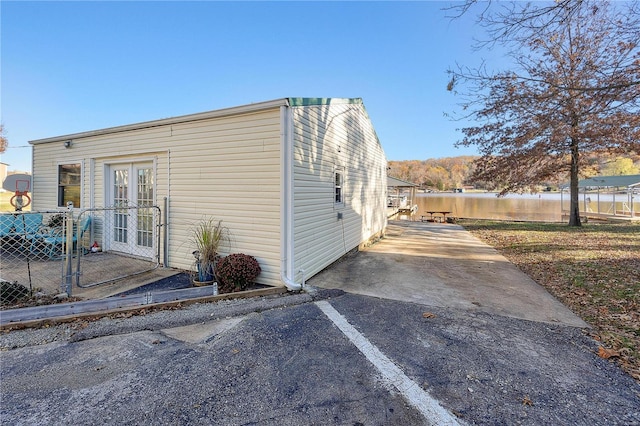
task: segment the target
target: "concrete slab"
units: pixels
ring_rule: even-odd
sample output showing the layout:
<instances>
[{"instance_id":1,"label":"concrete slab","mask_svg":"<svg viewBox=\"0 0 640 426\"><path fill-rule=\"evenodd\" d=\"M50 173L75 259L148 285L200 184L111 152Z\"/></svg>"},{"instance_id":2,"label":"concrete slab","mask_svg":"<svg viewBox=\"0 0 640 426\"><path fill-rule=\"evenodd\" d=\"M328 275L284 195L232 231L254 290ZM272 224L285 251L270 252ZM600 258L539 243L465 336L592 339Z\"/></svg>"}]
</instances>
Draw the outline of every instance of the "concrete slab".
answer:
<instances>
[{"instance_id":1,"label":"concrete slab","mask_svg":"<svg viewBox=\"0 0 640 426\"><path fill-rule=\"evenodd\" d=\"M200 323L179 327L170 328L161 330L162 333L168 337L190 343L205 343L214 337L232 328L233 328L246 318L242 316L217 320L204 323Z\"/></svg>"},{"instance_id":2,"label":"concrete slab","mask_svg":"<svg viewBox=\"0 0 640 426\"><path fill-rule=\"evenodd\" d=\"M423 222L391 221L385 238L376 244L339 262L309 280L309 284L316 287L338 289L353 293L432 306L449 307L475 310L522 319L579 327L589 327L586 323L494 249L476 238L459 225Z\"/></svg>"},{"instance_id":3,"label":"concrete slab","mask_svg":"<svg viewBox=\"0 0 640 426\"><path fill-rule=\"evenodd\" d=\"M72 295L86 300L93 299L101 299L113 296L160 280L184 272L184 271L176 269L159 267L140 274L135 275L109 283L102 284L97 286L82 288L74 286ZM107 262L103 267L111 267Z\"/></svg>"}]
</instances>

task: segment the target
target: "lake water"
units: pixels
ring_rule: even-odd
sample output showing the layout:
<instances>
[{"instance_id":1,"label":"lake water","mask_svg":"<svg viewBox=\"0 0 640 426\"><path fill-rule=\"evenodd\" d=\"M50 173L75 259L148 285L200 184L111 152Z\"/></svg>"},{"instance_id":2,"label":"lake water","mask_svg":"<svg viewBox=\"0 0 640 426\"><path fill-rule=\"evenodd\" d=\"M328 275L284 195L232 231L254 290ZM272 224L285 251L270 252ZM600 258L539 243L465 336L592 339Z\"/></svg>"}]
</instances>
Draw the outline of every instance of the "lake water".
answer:
<instances>
[{"instance_id":1,"label":"lake water","mask_svg":"<svg viewBox=\"0 0 640 426\"><path fill-rule=\"evenodd\" d=\"M495 193L419 193L413 203L418 205L416 216L427 215L425 211L448 211L455 217L485 219L557 222L563 221L562 210L569 210L569 194L550 193L530 194L510 194L505 197L498 198ZM591 194L580 194L580 210L604 213L613 213L613 194ZM617 193L615 197L615 205L618 212L625 212L628 216L631 205L631 201L626 193ZM640 212L640 197L636 194L633 205L633 212Z\"/></svg>"}]
</instances>

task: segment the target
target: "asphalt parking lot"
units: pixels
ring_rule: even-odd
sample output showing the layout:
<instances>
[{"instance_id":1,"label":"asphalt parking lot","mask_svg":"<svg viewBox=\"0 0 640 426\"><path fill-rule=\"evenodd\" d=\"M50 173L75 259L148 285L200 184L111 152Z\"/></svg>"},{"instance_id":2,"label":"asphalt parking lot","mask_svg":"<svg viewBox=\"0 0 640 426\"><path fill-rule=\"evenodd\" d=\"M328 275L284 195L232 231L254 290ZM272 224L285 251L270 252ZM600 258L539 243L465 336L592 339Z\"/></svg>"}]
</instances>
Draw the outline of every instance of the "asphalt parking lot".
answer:
<instances>
[{"instance_id":1,"label":"asphalt parking lot","mask_svg":"<svg viewBox=\"0 0 640 426\"><path fill-rule=\"evenodd\" d=\"M325 425L519 424L640 425L640 399L638 385L614 365L595 356L596 344L577 328L475 312L355 295L333 290L310 294L273 296L254 300L195 305L176 311L164 311L127 318L104 319L91 323L66 324L39 330L22 330L2 335L2 405L0 413L5 424L25 425L112 424L206 424ZM327 303L372 346L364 349L326 314ZM370 354L376 349L392 366Z\"/></svg>"},{"instance_id":2,"label":"asphalt parking lot","mask_svg":"<svg viewBox=\"0 0 640 426\"><path fill-rule=\"evenodd\" d=\"M550 303L551 308L523 310L516 305L527 296L518 293L530 285L491 251L454 227L429 228L410 224L392 228L390 237L362 252L346 258L312 279L307 293L274 295L251 299L222 301L136 315L121 314L95 321L83 320L40 329L17 330L0 335L2 422L8 424L134 424L309 425L574 424L640 425L640 386L614 364L597 356L597 343L586 334L583 322L536 287L531 305ZM491 291L500 292L497 276L506 276L502 297L491 297ZM387 272L373 272L365 265L377 262ZM422 282L423 288L402 289L403 282L415 286ZM365 294L367 281L377 293ZM485 282L492 289L473 288Z\"/></svg>"}]
</instances>

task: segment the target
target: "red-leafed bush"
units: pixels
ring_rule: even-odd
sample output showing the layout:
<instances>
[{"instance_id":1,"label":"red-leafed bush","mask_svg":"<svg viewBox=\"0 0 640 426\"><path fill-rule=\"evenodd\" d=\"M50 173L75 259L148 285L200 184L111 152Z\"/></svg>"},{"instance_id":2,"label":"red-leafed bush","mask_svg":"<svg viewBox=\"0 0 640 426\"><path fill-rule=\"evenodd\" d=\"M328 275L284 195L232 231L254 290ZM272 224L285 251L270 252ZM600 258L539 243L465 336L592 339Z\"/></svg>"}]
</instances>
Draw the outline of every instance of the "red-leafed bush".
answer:
<instances>
[{"instance_id":1,"label":"red-leafed bush","mask_svg":"<svg viewBox=\"0 0 640 426\"><path fill-rule=\"evenodd\" d=\"M221 259L216 266L216 276L219 282L219 293L228 293L246 290L249 286L253 284L255 280L261 271L259 264L255 258L249 255L239 253L237 254L231 254Z\"/></svg>"}]
</instances>

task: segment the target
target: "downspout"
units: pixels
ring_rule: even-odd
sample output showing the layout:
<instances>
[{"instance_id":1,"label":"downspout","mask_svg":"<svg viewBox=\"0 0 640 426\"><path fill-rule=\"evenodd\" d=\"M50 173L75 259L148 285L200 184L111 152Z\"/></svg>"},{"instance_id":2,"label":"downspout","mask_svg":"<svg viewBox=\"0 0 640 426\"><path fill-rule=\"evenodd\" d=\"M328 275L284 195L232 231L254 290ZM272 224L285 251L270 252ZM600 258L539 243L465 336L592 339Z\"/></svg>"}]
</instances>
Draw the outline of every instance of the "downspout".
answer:
<instances>
[{"instance_id":1,"label":"downspout","mask_svg":"<svg viewBox=\"0 0 640 426\"><path fill-rule=\"evenodd\" d=\"M288 105L280 107L281 131L281 225L281 280L288 290L293 291L297 291L302 290L304 282L304 271L303 274L303 280L300 284L295 282L294 254L294 192L293 155L293 137L292 114Z\"/></svg>"},{"instance_id":2,"label":"downspout","mask_svg":"<svg viewBox=\"0 0 640 426\"><path fill-rule=\"evenodd\" d=\"M169 226L170 216L169 208L171 196L171 150L167 148L167 167L166 171L167 175L167 185L164 200L164 222L162 223L163 237L163 263L165 268L169 268L169 244L170 230Z\"/></svg>"},{"instance_id":3,"label":"downspout","mask_svg":"<svg viewBox=\"0 0 640 426\"><path fill-rule=\"evenodd\" d=\"M95 179L91 177L95 175L95 158L91 157L89 161L89 208L96 208L95 197ZM82 178L83 184L86 179L86 173ZM93 238L93 235L90 236Z\"/></svg>"}]
</instances>

